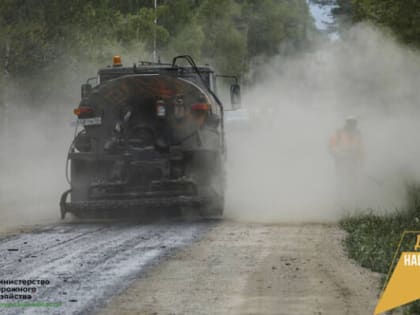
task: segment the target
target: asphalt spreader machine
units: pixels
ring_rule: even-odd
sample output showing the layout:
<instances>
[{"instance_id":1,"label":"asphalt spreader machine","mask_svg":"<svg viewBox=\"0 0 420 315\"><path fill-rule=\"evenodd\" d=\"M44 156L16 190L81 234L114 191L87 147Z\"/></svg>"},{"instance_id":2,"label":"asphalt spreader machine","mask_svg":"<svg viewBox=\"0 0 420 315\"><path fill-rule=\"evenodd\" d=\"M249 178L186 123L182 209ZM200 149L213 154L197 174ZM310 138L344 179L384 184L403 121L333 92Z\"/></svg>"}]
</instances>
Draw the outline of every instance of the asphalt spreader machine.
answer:
<instances>
[{"instance_id":1,"label":"asphalt spreader machine","mask_svg":"<svg viewBox=\"0 0 420 315\"><path fill-rule=\"evenodd\" d=\"M99 70L94 87L89 79L81 88L82 100L74 112L77 117L75 136L70 146L67 160L66 173L70 188L62 194L60 202L61 217L65 218L67 212L83 218L128 212L148 213L163 208L175 212L186 208L202 216L222 216L224 207L226 146L224 131L224 106L216 94L216 75L210 66L197 66L191 56L176 56L170 64L143 62L129 67L123 66L119 56L115 56L111 66ZM240 102L240 88L237 81L229 87L232 106L238 106Z\"/></svg>"}]
</instances>

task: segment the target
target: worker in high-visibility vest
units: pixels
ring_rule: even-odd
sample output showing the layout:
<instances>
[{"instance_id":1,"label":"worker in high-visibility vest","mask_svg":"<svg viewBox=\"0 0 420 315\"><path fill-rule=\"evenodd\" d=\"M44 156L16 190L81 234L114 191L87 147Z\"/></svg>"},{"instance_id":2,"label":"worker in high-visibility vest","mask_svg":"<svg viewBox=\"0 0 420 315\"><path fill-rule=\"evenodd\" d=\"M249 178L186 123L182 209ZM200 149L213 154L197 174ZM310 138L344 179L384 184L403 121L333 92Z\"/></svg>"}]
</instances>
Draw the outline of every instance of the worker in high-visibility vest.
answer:
<instances>
[{"instance_id":1,"label":"worker in high-visibility vest","mask_svg":"<svg viewBox=\"0 0 420 315\"><path fill-rule=\"evenodd\" d=\"M335 161L335 165L336 167L338 192L341 196L341 198L352 198L352 196L359 187L364 157L364 149L361 134L357 126L357 119L352 116L346 119L345 126L334 133L330 139L329 146L329 150Z\"/></svg>"}]
</instances>

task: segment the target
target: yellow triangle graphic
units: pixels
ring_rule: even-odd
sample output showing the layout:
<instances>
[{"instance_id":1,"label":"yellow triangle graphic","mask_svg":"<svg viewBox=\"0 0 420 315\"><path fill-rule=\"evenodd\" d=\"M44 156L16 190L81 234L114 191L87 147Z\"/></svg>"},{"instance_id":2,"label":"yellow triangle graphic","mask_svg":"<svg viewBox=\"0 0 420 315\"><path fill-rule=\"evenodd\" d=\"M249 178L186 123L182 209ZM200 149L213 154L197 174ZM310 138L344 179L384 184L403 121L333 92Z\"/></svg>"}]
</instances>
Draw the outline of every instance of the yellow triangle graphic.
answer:
<instances>
[{"instance_id":1,"label":"yellow triangle graphic","mask_svg":"<svg viewBox=\"0 0 420 315\"><path fill-rule=\"evenodd\" d=\"M411 302L420 299L420 253L416 252L403 252L401 255L397 265L378 303L373 315L377 315L387 311Z\"/></svg>"}]
</instances>

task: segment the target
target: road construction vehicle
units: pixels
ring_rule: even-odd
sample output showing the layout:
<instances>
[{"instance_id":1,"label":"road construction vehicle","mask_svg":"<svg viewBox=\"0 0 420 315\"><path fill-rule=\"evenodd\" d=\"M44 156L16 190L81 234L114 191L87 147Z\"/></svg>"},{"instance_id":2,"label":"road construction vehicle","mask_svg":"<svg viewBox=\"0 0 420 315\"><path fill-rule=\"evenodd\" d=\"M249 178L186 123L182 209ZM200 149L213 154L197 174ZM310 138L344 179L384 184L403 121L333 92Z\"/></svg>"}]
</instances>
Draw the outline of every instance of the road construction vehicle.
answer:
<instances>
[{"instance_id":1,"label":"road construction vehicle","mask_svg":"<svg viewBox=\"0 0 420 315\"><path fill-rule=\"evenodd\" d=\"M68 213L81 217L95 217L101 214L117 214L124 212L152 212L157 208L164 208L174 212L184 209L191 209L202 216L222 216L224 206L226 144L224 130L224 106L216 94L216 82L217 76L210 66L197 66L190 56L176 56L170 64L144 62L124 67L119 56L114 56L113 65L99 70L96 79L97 83L94 87L90 78L81 88L82 100L74 112L77 117L75 136L69 150L66 168L66 173L70 188L61 195L60 206L62 219ZM240 87L236 82L230 88L231 103L236 109L240 102Z\"/></svg>"}]
</instances>

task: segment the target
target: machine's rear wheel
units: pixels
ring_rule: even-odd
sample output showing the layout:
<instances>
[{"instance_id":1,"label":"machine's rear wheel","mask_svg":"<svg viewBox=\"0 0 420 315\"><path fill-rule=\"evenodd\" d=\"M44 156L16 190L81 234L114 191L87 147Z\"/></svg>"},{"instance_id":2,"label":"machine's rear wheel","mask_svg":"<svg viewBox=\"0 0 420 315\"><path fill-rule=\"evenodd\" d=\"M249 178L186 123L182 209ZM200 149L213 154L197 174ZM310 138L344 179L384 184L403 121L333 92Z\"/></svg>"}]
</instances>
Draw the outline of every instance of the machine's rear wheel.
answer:
<instances>
[{"instance_id":1,"label":"machine's rear wheel","mask_svg":"<svg viewBox=\"0 0 420 315\"><path fill-rule=\"evenodd\" d=\"M221 217L223 216L225 203L224 196L219 196L207 204L202 206L200 210L200 214L204 217Z\"/></svg>"}]
</instances>

